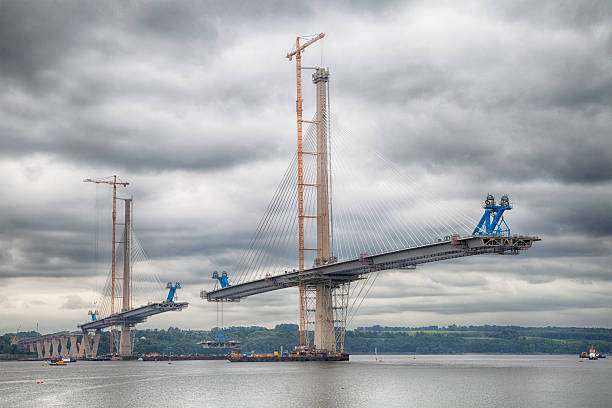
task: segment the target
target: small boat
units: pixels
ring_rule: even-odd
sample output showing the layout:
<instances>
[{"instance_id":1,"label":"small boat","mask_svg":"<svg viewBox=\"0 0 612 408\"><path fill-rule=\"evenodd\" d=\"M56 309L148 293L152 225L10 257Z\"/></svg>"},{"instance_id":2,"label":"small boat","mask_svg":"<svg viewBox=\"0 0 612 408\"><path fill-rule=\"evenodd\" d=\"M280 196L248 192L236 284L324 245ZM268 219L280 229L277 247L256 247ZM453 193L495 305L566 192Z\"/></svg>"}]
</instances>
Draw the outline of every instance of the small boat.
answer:
<instances>
[{"instance_id":1,"label":"small boat","mask_svg":"<svg viewBox=\"0 0 612 408\"><path fill-rule=\"evenodd\" d=\"M585 359L592 360L597 360L600 358L606 358L606 356L599 353L591 346L590 350L587 352L582 352L579 356L580 360L587 360Z\"/></svg>"},{"instance_id":2,"label":"small boat","mask_svg":"<svg viewBox=\"0 0 612 408\"><path fill-rule=\"evenodd\" d=\"M49 364L49 365L56 366L63 366L68 365L62 360L51 360Z\"/></svg>"}]
</instances>

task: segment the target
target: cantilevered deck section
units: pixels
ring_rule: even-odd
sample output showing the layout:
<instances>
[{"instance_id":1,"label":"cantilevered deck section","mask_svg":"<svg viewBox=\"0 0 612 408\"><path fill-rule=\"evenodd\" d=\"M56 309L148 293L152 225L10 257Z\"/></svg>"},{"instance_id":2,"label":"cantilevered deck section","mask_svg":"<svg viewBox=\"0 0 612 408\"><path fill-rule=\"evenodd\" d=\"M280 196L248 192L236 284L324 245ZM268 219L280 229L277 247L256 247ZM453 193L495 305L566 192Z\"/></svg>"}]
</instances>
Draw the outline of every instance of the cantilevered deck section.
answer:
<instances>
[{"instance_id":1,"label":"cantilevered deck section","mask_svg":"<svg viewBox=\"0 0 612 408\"><path fill-rule=\"evenodd\" d=\"M188 302L160 302L156 303L152 303L120 313L116 313L105 318L89 322L78 326L82 331L95 330L123 324L128 325L132 325L143 322L150 316L170 311L180 311L188 306Z\"/></svg>"},{"instance_id":2,"label":"cantilevered deck section","mask_svg":"<svg viewBox=\"0 0 612 408\"><path fill-rule=\"evenodd\" d=\"M515 255L520 251L529 249L533 242L541 240L535 236L479 236L461 237L454 235L448 240L429 244L375 255L365 255L357 259L323 265L305 270L300 277L307 284L315 284L319 282L332 282L340 283L359 279L362 275L373 272L392 269L410 269L422 264L467 256L488 254ZM298 285L300 278L297 271L291 271L283 274L223 288L209 292L201 291L201 297L210 301L236 301L249 296Z\"/></svg>"}]
</instances>

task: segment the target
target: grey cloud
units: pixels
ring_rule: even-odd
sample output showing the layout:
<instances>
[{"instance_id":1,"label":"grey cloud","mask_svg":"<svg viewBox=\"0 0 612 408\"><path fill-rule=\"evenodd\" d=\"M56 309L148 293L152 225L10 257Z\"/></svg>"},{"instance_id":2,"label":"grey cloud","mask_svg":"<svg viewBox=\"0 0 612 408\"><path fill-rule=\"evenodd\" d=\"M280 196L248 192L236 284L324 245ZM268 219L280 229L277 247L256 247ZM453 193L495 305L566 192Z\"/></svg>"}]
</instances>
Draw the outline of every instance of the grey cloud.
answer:
<instances>
[{"instance_id":1,"label":"grey cloud","mask_svg":"<svg viewBox=\"0 0 612 408\"><path fill-rule=\"evenodd\" d=\"M610 216L612 175L610 41L610 5L602 2L518 2L492 5L472 1L459 10L451 1L438 6L480 30L494 25L503 28L488 36L469 34L449 39L429 26L424 33L406 21L424 10L435 15L428 2L355 3L217 2L44 3L5 1L0 3L0 160L10 195L0 206L0 287L4 289L26 277L75 281L75 277L103 278L107 256L95 265L94 226L80 179L118 173L134 184L136 232L161 278L184 282L185 298L199 302L195 288L212 288L211 270L226 270L236 277L235 267L262 214L285 164L278 164L295 149L294 67L281 59L299 29L327 31L324 47L330 60L332 114L347 128L346 143L365 146L366 155L350 158L361 173L348 172L350 184L333 192L347 195L334 201L335 212L352 225L336 225L337 246L350 242L363 251L373 231L363 212L367 201L399 199L404 206L396 213L388 206L380 210L378 223L386 228L402 210L422 222L425 216L409 202L410 194L421 195L421 186L392 195L376 189L385 169L371 154L372 146L391 157L398 167L428 185L454 215L456 204L477 222L485 193L509 193L516 208L506 217L514 232L539 234L545 240L518 257L471 257L394 274L391 286L382 278L374 301L383 305L369 310L377 319L389 319L383 314L410 311L455 316L512 311L519 317L530 310L606 309L606 300L578 296L572 301L549 298L512 300L463 301L461 292L476 295L494 290L492 282L500 279L557 289L571 281L580 289L610 283ZM231 308L232 319L246 322L292 318L297 303L295 290L253 298ZM295 246L271 248L266 253L279 264L295 264ZM398 299L421 298L422 304L394 306ZM64 187L65 199L50 198L55 187ZM355 26L377 35L355 38ZM141 288L152 288L153 276L144 274ZM309 62L318 63L318 51L305 54ZM69 189L59 172L75 180ZM312 90L304 79L307 104ZM103 223L108 223L110 211L104 209ZM428 212L431 222L442 215ZM189 314L183 324L198 320ZM9 184L14 177L24 184ZM0 302L9 303L2 291Z\"/></svg>"},{"instance_id":2,"label":"grey cloud","mask_svg":"<svg viewBox=\"0 0 612 408\"><path fill-rule=\"evenodd\" d=\"M585 2L578 2L569 0L557 1L540 1L536 8L531 1L520 0L502 4L495 7L488 7L489 12L508 18L518 22L528 22L532 24L540 24L549 25L560 28L577 27L581 29L589 29L598 24L605 24L612 16L612 8L609 2L605 0L597 0Z\"/></svg>"},{"instance_id":3,"label":"grey cloud","mask_svg":"<svg viewBox=\"0 0 612 408\"><path fill-rule=\"evenodd\" d=\"M75 309L77 310L86 308L90 306L90 302L85 302L80 296L76 295L69 295L71 296L66 296L66 301L62 304L61 308L64 309Z\"/></svg>"}]
</instances>

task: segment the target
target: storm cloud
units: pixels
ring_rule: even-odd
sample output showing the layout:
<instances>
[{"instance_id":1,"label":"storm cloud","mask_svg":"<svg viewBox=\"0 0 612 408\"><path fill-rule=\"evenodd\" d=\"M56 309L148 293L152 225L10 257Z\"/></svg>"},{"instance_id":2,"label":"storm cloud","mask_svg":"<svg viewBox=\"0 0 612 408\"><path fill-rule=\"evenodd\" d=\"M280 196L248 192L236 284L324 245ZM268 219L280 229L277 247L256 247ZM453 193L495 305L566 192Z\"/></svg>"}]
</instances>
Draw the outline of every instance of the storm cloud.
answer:
<instances>
[{"instance_id":1,"label":"storm cloud","mask_svg":"<svg viewBox=\"0 0 612 408\"><path fill-rule=\"evenodd\" d=\"M151 300L145 289L155 286L146 272L156 272L162 280L183 282L181 298L192 303L188 311L152 319L146 325L161 327L207 328L215 324L214 310L199 299L199 290L212 287L211 270L230 270L248 246L259 220L295 150L295 68L284 57L298 36L324 31L327 37L304 53L305 65L329 65L331 113L346 142L369 152L379 151L436 197L477 222L485 194L509 194L515 209L506 217L514 232L536 234L544 239L520 257L477 257L423 266L414 271L381 273L353 324L513 324L612 325L612 219L612 6L606 1L425 2L421 1L347 2L215 1L47 2L0 0L0 170L2 174L0 215L0 331L33 326L43 316L42 332L69 329L84 319L104 285L108 270L109 188L82 183L83 179L117 174L131 185L119 195L134 198L134 230L147 255L143 268L139 301ZM248 299L225 310L228 324L271 324L296 321L297 295L293 289ZM384 173L372 157L356 156L363 167L335 203L359 202ZM306 118L314 113L313 91L307 74L304 80Z\"/></svg>"}]
</instances>

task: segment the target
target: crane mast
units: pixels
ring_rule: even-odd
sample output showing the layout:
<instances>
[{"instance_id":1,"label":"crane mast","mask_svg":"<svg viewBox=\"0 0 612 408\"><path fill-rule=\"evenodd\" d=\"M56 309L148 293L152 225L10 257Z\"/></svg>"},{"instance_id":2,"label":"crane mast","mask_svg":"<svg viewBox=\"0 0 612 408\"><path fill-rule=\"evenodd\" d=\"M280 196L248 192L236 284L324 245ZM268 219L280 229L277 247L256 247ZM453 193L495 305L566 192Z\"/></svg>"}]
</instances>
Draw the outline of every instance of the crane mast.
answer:
<instances>
[{"instance_id":1,"label":"crane mast","mask_svg":"<svg viewBox=\"0 0 612 408\"><path fill-rule=\"evenodd\" d=\"M127 182L117 181L117 176L113 174L112 180L100 179L85 179L84 182L89 182L97 184L108 184L113 186L112 222L112 238L111 283L111 300L110 305L111 311L110 310L111 317L115 312L115 293L116 271L116 227L117 223L116 221L117 215L116 211L117 189L117 185L125 187L129 185ZM114 344L113 331L111 326L110 337L110 352L112 355L114 348Z\"/></svg>"},{"instance_id":2,"label":"crane mast","mask_svg":"<svg viewBox=\"0 0 612 408\"><path fill-rule=\"evenodd\" d=\"M298 271L299 282L298 286L299 290L299 313L300 345L304 347L305 343L306 311L305 298L305 285L301 278L304 268L304 229L304 220L307 216L304 215L304 205L303 201L304 191L303 168L303 149L302 136L303 114L302 84L301 73L301 53L309 46L324 37L325 33L320 33L300 46L300 37L296 37L296 48L285 56L291 61L295 55L296 67L296 84L297 92L296 105L297 127L298 186L298 232L299 236L298 245L298 256L299 260Z\"/></svg>"}]
</instances>

